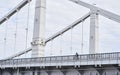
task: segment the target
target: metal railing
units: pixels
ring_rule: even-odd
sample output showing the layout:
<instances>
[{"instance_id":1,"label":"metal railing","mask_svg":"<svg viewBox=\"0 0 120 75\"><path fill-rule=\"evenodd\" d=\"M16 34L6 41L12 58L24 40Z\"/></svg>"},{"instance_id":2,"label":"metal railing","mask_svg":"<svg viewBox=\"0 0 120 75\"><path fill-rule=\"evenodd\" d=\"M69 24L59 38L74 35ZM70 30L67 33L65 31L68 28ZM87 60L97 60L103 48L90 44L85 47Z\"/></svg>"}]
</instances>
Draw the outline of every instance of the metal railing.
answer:
<instances>
[{"instance_id":1,"label":"metal railing","mask_svg":"<svg viewBox=\"0 0 120 75\"><path fill-rule=\"evenodd\" d=\"M106 61L115 60L119 60L120 58L120 52L116 52L114 53L107 53L95 54L91 54L77 55L79 56L75 55L63 56L56 56L46 57L32 58L24 58L18 59L4 60L0 60L0 64L1 66L4 65L14 65L29 64L33 64L40 63L38 64L52 63L60 63L64 62L62 63L69 62L82 62L97 61Z\"/></svg>"}]
</instances>

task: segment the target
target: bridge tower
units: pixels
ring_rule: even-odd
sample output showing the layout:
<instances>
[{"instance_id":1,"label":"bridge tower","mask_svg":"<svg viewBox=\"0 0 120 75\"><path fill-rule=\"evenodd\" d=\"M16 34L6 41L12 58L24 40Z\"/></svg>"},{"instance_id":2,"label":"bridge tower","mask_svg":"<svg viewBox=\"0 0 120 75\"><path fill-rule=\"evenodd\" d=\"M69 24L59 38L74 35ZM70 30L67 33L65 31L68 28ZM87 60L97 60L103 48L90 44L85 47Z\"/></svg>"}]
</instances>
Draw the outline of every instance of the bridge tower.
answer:
<instances>
[{"instance_id":1,"label":"bridge tower","mask_svg":"<svg viewBox=\"0 0 120 75\"><path fill-rule=\"evenodd\" d=\"M99 48L98 44L99 36L98 38L99 34L98 36L99 32L98 19L98 15L97 10L93 9L91 9L91 10L90 14L91 12L90 19L90 32L89 45L89 53L92 54L98 53L98 48L99 50L98 46Z\"/></svg>"},{"instance_id":2,"label":"bridge tower","mask_svg":"<svg viewBox=\"0 0 120 75\"><path fill-rule=\"evenodd\" d=\"M45 23L46 15L45 17L46 11L46 0L36 0L35 12L34 27L33 36L33 40L31 44L32 46L32 57L43 57L44 55L45 41Z\"/></svg>"}]
</instances>

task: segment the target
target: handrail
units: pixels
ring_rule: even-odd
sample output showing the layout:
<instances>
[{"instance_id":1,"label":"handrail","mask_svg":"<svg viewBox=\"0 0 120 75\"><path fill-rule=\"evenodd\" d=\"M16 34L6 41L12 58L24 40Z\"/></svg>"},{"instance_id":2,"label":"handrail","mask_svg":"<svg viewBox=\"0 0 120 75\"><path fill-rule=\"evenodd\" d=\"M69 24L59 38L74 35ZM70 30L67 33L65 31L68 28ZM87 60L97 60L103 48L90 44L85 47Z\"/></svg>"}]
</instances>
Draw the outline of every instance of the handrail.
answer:
<instances>
[{"instance_id":1,"label":"handrail","mask_svg":"<svg viewBox=\"0 0 120 75\"><path fill-rule=\"evenodd\" d=\"M101 60L99 61L112 60L116 60L120 58L120 52L116 52L112 53L105 53L91 54L87 54L77 55L79 56L75 55L61 56L56 56L44 57L30 58L22 58L18 59L4 60L0 60L0 65L3 65L10 64L8 65L13 64L21 64L22 62L22 64L37 63L42 63L40 64L45 63L55 63L53 62L59 63L60 61L64 62L62 61L66 62L70 62L75 61L73 62L80 61L87 61L85 62L92 61L96 61Z\"/></svg>"}]
</instances>

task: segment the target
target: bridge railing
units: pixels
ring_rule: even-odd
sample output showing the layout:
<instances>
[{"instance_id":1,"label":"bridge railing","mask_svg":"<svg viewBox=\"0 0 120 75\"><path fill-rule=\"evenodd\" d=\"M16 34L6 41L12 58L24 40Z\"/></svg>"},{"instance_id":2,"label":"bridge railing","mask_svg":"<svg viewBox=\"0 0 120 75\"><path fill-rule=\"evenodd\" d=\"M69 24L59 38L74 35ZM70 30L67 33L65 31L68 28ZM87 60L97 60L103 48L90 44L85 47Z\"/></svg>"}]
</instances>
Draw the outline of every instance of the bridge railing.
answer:
<instances>
[{"instance_id":1,"label":"bridge railing","mask_svg":"<svg viewBox=\"0 0 120 75\"><path fill-rule=\"evenodd\" d=\"M95 54L91 54L77 55L79 56L75 55L63 56L57 56L47 57L33 58L24 58L18 59L4 60L0 60L0 64L1 66L4 65L14 65L29 64L38 64L39 62L39 64L54 63L58 63L73 62L83 62L96 61L94 62L99 61L109 61L113 60L117 61L120 60L120 52L115 52L117 53L107 53Z\"/></svg>"}]
</instances>

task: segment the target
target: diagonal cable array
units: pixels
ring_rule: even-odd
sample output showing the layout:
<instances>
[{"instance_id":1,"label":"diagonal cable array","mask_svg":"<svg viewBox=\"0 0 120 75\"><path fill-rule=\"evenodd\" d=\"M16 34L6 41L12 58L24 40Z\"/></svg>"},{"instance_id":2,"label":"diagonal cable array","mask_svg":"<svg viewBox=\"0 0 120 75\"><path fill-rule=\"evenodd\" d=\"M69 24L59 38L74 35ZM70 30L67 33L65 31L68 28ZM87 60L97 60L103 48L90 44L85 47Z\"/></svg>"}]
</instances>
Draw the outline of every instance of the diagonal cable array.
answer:
<instances>
[{"instance_id":1,"label":"diagonal cable array","mask_svg":"<svg viewBox=\"0 0 120 75\"><path fill-rule=\"evenodd\" d=\"M77 20L63 29L52 36L46 39L45 43L47 44L49 42L61 35L66 32L72 28L73 28L78 25L78 24L82 22L90 16L90 13L87 13L87 14ZM32 50L32 48L27 48L27 49L23 51L19 51L21 52L15 54L11 56L6 58L5 60L9 59L13 59L14 58L22 55Z\"/></svg>"}]
</instances>

